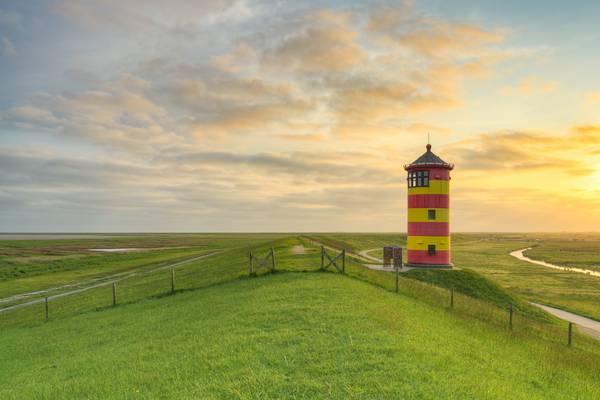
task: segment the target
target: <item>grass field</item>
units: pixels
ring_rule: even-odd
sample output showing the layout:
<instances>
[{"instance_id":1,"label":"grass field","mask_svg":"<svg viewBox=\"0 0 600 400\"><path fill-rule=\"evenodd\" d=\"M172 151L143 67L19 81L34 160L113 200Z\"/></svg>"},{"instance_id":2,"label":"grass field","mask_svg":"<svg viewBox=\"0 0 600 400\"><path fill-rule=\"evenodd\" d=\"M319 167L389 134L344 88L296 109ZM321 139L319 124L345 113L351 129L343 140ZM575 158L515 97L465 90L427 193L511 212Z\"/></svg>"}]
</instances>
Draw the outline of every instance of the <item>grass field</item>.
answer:
<instances>
[{"instance_id":1,"label":"grass field","mask_svg":"<svg viewBox=\"0 0 600 400\"><path fill-rule=\"evenodd\" d=\"M0 299L21 293L36 291L93 280L116 274L122 274L131 271L144 271L199 256L228 249L253 246L282 236L281 235L265 234L238 235L232 234L179 234L175 235L123 235L111 237L66 239L58 240L0 240ZM91 248L95 249L126 248L138 248L145 251L117 253L91 252ZM24 298L2 304L5 305L24 301ZM52 294L60 293L64 290L54 290ZM29 299L41 296L29 296Z\"/></svg>"},{"instance_id":2,"label":"grass field","mask_svg":"<svg viewBox=\"0 0 600 400\"><path fill-rule=\"evenodd\" d=\"M130 274L118 280L118 307L112 307L111 285L101 286L70 296L53 298L49 304L50 322L43 323L43 303L0 314L0 398L394 398L399 393L405 398L597 398L600 343L575 332L574 347L566 348L566 325L527 303L529 299L543 298L548 305L553 297L565 307L594 310L598 300L597 281L587 276L554 271L521 262L507 255L511 250L541 244L536 235L455 235L453 256L461 271L413 271L401 275L399 293L395 295L395 275L366 269L354 256L346 261L346 276L319 272L321 242L356 252L389 244L404 245L404 236L371 234L267 235L205 235L153 235L50 241L0 241L3 268L14 268L15 263L28 265L25 275L4 274L0 286L12 294L24 286L34 290L79 279L99 278L125 272ZM253 250L257 264L273 247L278 273L248 279L248 251ZM176 296L170 296L170 271L159 267L202 253L210 256L175 267ZM95 248L144 247L147 251L136 253L95 254L86 249ZM570 302L558 293L570 284L580 285L569 292L577 295L587 284L591 292ZM507 305L515 306L513 331L507 331ZM455 289L454 307L449 310L449 288Z\"/></svg>"},{"instance_id":3,"label":"grass field","mask_svg":"<svg viewBox=\"0 0 600 400\"><path fill-rule=\"evenodd\" d=\"M573 267L597 271L600 271L600 235L586 234L575 234L567 240L563 238L549 235L542 240L538 241L534 247L525 253L528 257L545 261L550 261L557 265L568 267Z\"/></svg>"},{"instance_id":4,"label":"grass field","mask_svg":"<svg viewBox=\"0 0 600 400\"><path fill-rule=\"evenodd\" d=\"M459 268L475 272L493 282L505 290L512 296L525 300L550 305L600 320L600 279L576 273L556 270L517 260L509 255L510 251L530 247L534 247L526 255L563 265L569 264L568 259L578 260L591 268L600 253L600 234L483 234L452 234L452 256L454 264ZM344 246L355 251L377 248L386 245L396 245L405 246L405 235L379 234L327 234L312 236L332 245ZM578 253L578 244L583 250ZM377 250L373 255L381 254Z\"/></svg>"},{"instance_id":5,"label":"grass field","mask_svg":"<svg viewBox=\"0 0 600 400\"><path fill-rule=\"evenodd\" d=\"M598 359L583 351L565 351L546 342L525 336L513 336L473 319L460 317L412 298L396 295L355 279L328 273L286 273L236 281L167 297L146 300L100 312L89 313L31 328L8 328L0 336L0 399L95 398L99 399L160 398L417 398L540 399L597 399L600 395Z\"/></svg>"},{"instance_id":6,"label":"grass field","mask_svg":"<svg viewBox=\"0 0 600 400\"><path fill-rule=\"evenodd\" d=\"M215 267L214 275L222 278L228 275L222 264L229 259L228 251L242 249L235 261L240 265L235 272L236 276L245 271L247 250L285 238L298 242L299 236L307 249L315 246L309 242L309 238L337 247L345 247L352 251L379 249L385 245L405 245L405 234L315 234L309 235L259 234L165 234L161 235L129 235L109 237L48 240L0 241L0 299L20 293L36 291L79 282L87 282L133 271L143 272L201 255L225 251L224 257L215 256L190 264L191 270ZM571 234L567 237L557 234L454 234L453 239L453 260L460 271L444 272L415 271L402 276L449 288L453 288L462 293L489 301L504 308L508 303L518 304L523 311L535 317L536 311L526 305L527 300L554 306L600 320L600 280L578 274L553 270L514 259L507 254L518 248L533 247L529 255L560 263L551 257L555 252L566 258L592 260L596 249L600 250L600 235L584 234ZM124 247L144 248L148 251L129 253L90 253L89 248L120 248ZM48 294L41 294L1 302L4 306L42 297ZM579 243L586 250L585 257L579 256L576 250ZM164 272L159 285L162 291L166 283ZM128 286L138 286L124 281L124 298ZM318 255L312 254L314 264L319 262ZM141 295L143 287L131 291ZM54 295L70 288L51 291ZM156 278L151 276L138 281L147 281ZM380 250L374 250L373 255L379 255ZM371 275L370 280L380 279ZM305 265L298 268L310 268Z\"/></svg>"}]
</instances>

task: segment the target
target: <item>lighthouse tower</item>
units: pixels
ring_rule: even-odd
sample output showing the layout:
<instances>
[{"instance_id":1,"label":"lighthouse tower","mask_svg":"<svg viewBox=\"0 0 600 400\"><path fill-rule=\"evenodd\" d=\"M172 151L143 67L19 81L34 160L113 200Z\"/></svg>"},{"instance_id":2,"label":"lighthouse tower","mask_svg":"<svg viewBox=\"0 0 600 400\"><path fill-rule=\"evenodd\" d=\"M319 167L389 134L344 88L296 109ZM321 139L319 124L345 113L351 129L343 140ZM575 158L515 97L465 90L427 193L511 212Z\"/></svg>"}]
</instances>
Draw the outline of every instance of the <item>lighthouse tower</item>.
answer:
<instances>
[{"instance_id":1,"label":"lighthouse tower","mask_svg":"<svg viewBox=\"0 0 600 400\"><path fill-rule=\"evenodd\" d=\"M408 173L408 211L407 244L407 266L416 267L451 267L449 217L449 192L450 172L455 166L445 162L431 151L431 145L427 144L425 153L409 165L403 166Z\"/></svg>"}]
</instances>

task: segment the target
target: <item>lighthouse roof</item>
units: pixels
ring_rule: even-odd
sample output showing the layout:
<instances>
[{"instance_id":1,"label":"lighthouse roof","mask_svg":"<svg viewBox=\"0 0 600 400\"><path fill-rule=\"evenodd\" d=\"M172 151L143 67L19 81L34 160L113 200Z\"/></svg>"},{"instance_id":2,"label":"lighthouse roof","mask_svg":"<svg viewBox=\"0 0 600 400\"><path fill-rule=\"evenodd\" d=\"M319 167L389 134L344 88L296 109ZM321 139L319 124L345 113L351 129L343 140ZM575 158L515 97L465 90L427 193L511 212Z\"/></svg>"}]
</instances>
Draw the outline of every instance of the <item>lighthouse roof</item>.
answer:
<instances>
[{"instance_id":1,"label":"lighthouse roof","mask_svg":"<svg viewBox=\"0 0 600 400\"><path fill-rule=\"evenodd\" d=\"M449 169L453 169L454 165L446 162L439 157L431 151L431 144L427 144L426 148L427 150L426 152L410 164L409 165L405 165L405 169L413 169L421 167L432 167Z\"/></svg>"}]
</instances>

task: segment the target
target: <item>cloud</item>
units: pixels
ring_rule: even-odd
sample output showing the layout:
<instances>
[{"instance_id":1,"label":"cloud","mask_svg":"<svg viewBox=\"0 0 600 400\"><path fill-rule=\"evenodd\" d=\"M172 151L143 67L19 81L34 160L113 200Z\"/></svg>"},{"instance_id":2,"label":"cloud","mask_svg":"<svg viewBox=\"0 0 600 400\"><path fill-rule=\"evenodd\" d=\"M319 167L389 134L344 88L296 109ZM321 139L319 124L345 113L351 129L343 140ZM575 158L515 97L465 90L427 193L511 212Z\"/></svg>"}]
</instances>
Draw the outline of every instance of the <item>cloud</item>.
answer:
<instances>
[{"instance_id":1,"label":"cloud","mask_svg":"<svg viewBox=\"0 0 600 400\"><path fill-rule=\"evenodd\" d=\"M20 26L20 25L22 21L22 15L16 12L12 11L6 11L0 10L0 25L11 26Z\"/></svg>"},{"instance_id":2,"label":"cloud","mask_svg":"<svg viewBox=\"0 0 600 400\"><path fill-rule=\"evenodd\" d=\"M392 8L385 7L373 9L368 24L368 30L378 35L378 39L383 43L401 47L423 56L436 59L460 56L464 61L471 57L481 57L484 45L501 43L504 39L504 33L489 31L474 25L446 21L432 17L419 14L410 3L405 3L401 6Z\"/></svg>"},{"instance_id":3,"label":"cloud","mask_svg":"<svg viewBox=\"0 0 600 400\"><path fill-rule=\"evenodd\" d=\"M351 14L347 12L337 12L329 10L322 10L308 15L298 31L284 37L274 48L264 50L261 57L261 64L265 69L285 72L294 71L305 73L334 71L347 70L367 59L367 53L357 42L358 33L350 25Z\"/></svg>"},{"instance_id":4,"label":"cloud","mask_svg":"<svg viewBox=\"0 0 600 400\"><path fill-rule=\"evenodd\" d=\"M325 151L315 154L289 153L285 154L269 153L250 154L225 152L168 153L148 163L141 159L123 160L113 157L91 159L68 157L30 147L27 151L6 148L0 150L0 204L7 206L0 213L0 219L6 222L15 215L24 213L33 218L50 212L65 215L63 229L75 226L90 227L97 223L94 216L99 214L122 221L133 221L125 230L141 226L145 229L160 229L154 222L160 220L177 229L198 229L199 220L205 229L221 231L234 229L257 230L289 230L291 226L313 230L327 217L326 210L354 212L375 200L379 213L393 217L399 206L396 196L374 196L382 190L400 195L404 181L386 174L376 168L356 168L355 162L374 159L369 154L337 153L327 159ZM347 226L352 226L352 219L345 218Z\"/></svg>"},{"instance_id":5,"label":"cloud","mask_svg":"<svg viewBox=\"0 0 600 400\"><path fill-rule=\"evenodd\" d=\"M539 171L546 173L550 171L560 171L570 175L579 176L586 176L596 172L596 167L592 161L584 156L586 150L590 144L600 144L600 129L594 126L573 127L573 131L563 136L524 132L496 132L488 134L483 134L451 145L449 149L450 158L462 169L475 171L503 170L524 172Z\"/></svg>"},{"instance_id":6,"label":"cloud","mask_svg":"<svg viewBox=\"0 0 600 400\"><path fill-rule=\"evenodd\" d=\"M55 28L51 50L44 61L68 60L61 64L24 65L16 87L35 87L28 93L8 95L0 107L0 133L6 140L0 150L0 224L38 230L41 223L76 230L154 230L318 230L328 226L346 230L404 230L405 174L401 166L424 150L414 139L430 131L440 141L439 156L457 164L453 188L462 216L489 212L472 204L500 206L494 195L513 196L527 206L556 191L573 189L571 184L592 178L598 155L598 126L581 124L562 135L525 130L497 131L473 135L478 123L460 118L478 111L468 90L481 79L494 88L494 75L503 61L531 55L531 49L509 48L507 30L436 17L408 5L392 8L360 5L325 9L308 4L272 4L237 1L110 1L81 3L73 0L58 0L55 8L60 15L47 14L46 24ZM533 78L516 83L515 94L548 91L547 82ZM22 36L16 42L25 55L29 45ZM541 187L550 175L558 189ZM24 80L30 77L45 81L26 86ZM513 193L529 186L531 195ZM492 185L488 192L472 189Z\"/></svg>"},{"instance_id":7,"label":"cloud","mask_svg":"<svg viewBox=\"0 0 600 400\"><path fill-rule=\"evenodd\" d=\"M221 46L199 48L199 52L207 55L200 60L180 54L142 59L125 73L111 77L81 69L71 71L69 76L88 83L81 92L43 93L33 95L29 103L17 105L1 113L5 124L28 129L38 129L146 151L150 146L156 149L179 143L203 145L209 140L220 140L243 135L302 139L330 136L362 141L374 134L391 136L417 129L416 113L462 107L462 81L494 66L496 50L487 46L498 43L503 36L477 27L433 19L408 8L403 15L376 9L366 22L355 11L312 9L308 12L297 11L283 23L276 19L271 23L245 26L250 33L229 38L229 51L222 51ZM86 5L68 0L58 2L57 8L61 13L90 26L115 26L140 32L193 26L196 33L208 28L212 20L208 16L196 24L194 18L199 15L220 15L243 6L232 1L195 3L166 10L164 5L152 2L140 8L137 2L119 3L111 1ZM27 118L22 112L24 107L37 110L38 115ZM165 40L180 41L176 36L165 35ZM449 49L433 53L428 49L434 47ZM425 38L421 44L414 42L419 35Z\"/></svg>"},{"instance_id":8,"label":"cloud","mask_svg":"<svg viewBox=\"0 0 600 400\"><path fill-rule=\"evenodd\" d=\"M16 49L14 45L7 37L3 36L0 39L0 54L6 57L13 56L17 54L17 53Z\"/></svg>"},{"instance_id":9,"label":"cloud","mask_svg":"<svg viewBox=\"0 0 600 400\"><path fill-rule=\"evenodd\" d=\"M252 14L243 7L243 2L228 0L206 0L192 1L178 0L170 1L168 5L160 0L132 0L125 2L114 0L98 2L84 3L74 0L61 0L56 3L55 10L62 15L69 18L90 29L96 29L115 28L124 32L138 34L144 34L168 31L183 34L190 34L207 21L217 22L217 17L221 15L221 21L240 18L242 14Z\"/></svg>"}]
</instances>

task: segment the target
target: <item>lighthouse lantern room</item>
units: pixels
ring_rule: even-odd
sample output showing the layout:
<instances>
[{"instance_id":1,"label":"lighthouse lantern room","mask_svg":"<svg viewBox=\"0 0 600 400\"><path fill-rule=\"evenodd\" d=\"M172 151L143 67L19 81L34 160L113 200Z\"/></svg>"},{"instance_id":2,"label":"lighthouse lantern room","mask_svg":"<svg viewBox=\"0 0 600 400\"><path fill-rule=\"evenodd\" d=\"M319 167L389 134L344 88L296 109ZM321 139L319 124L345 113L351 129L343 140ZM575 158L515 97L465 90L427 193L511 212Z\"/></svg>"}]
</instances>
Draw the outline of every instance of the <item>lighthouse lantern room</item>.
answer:
<instances>
[{"instance_id":1,"label":"lighthouse lantern room","mask_svg":"<svg viewBox=\"0 0 600 400\"><path fill-rule=\"evenodd\" d=\"M440 158L431 151L431 145L427 144L425 153L413 162L403 167L408 173L407 181L408 186L407 267L451 267L451 254L449 220L449 193L450 171L454 168L453 164L447 163Z\"/></svg>"}]
</instances>

